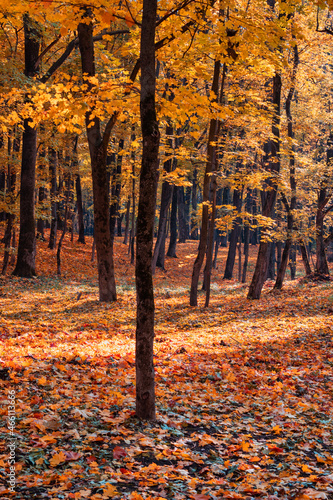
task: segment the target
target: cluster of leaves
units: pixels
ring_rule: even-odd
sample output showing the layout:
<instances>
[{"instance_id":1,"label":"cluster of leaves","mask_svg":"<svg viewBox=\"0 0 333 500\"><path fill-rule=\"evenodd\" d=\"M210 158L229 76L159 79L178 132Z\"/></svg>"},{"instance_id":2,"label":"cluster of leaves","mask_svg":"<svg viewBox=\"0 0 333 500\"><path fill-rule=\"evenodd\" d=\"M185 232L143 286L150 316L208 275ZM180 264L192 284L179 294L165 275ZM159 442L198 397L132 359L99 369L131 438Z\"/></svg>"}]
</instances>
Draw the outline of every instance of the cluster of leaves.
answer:
<instances>
[{"instance_id":1,"label":"cluster of leaves","mask_svg":"<svg viewBox=\"0 0 333 500\"><path fill-rule=\"evenodd\" d=\"M218 498L245 499L263 498L273 500L284 498L301 500L333 498L332 407L333 362L332 351L332 290L330 284L288 282L285 290L276 294L265 294L260 302L247 302L244 287L232 281L222 282L219 271L214 274L212 304L209 310L189 308L184 281L190 274L197 242L179 246L178 259L167 260L168 273L157 272L155 277L156 299L155 361L158 417L155 423L140 423L135 417L134 357L135 311L134 269L129 264L120 242L115 242L120 300L112 304L98 304L95 264L90 262L90 247L78 252L77 244L65 243L64 276L62 280L54 277L55 264L45 242L38 242L41 277L31 281L8 277L1 278L0 289L2 302L0 336L2 414L0 453L1 497L6 498L130 499L135 500L159 498L206 500ZM8 462L7 393L14 389L16 393L16 492L12 494L6 485ZM220 254L219 265L225 258L225 250Z\"/></svg>"}]
</instances>

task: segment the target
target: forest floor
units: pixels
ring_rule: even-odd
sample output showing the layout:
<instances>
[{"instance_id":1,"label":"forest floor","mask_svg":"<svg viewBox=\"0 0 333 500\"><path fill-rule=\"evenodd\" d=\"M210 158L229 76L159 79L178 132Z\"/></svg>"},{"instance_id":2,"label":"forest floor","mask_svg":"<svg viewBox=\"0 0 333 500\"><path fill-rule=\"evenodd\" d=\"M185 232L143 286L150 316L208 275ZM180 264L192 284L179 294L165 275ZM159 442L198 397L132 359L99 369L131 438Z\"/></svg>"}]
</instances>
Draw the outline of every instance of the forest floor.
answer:
<instances>
[{"instance_id":1,"label":"forest floor","mask_svg":"<svg viewBox=\"0 0 333 500\"><path fill-rule=\"evenodd\" d=\"M111 304L99 304L95 262L91 263L91 238L85 246L65 240L63 250L62 277L57 277L55 253L47 249L47 243L38 242L37 278L29 280L8 276L0 278L1 315L0 320L0 497L4 499L189 499L198 500L221 499L333 499L333 320L333 282L286 281L283 291L271 293L273 282L267 282L260 301L246 300L247 285L221 279L227 250L220 250L218 269L213 272L211 306L203 308L204 298L201 291L197 308L189 307L189 284L198 242L178 245L178 259L167 259L165 272L158 270L155 277L156 309L155 365L156 373L157 422L141 423L135 417L135 371L134 362L135 332L135 301L134 270L124 245L117 239L115 257L118 301ZM9 489L9 451L14 449L16 466L14 494ZM7 419L13 408L11 396L15 402L15 419L12 431ZM251 274L253 270L256 248L251 248Z\"/></svg>"}]
</instances>

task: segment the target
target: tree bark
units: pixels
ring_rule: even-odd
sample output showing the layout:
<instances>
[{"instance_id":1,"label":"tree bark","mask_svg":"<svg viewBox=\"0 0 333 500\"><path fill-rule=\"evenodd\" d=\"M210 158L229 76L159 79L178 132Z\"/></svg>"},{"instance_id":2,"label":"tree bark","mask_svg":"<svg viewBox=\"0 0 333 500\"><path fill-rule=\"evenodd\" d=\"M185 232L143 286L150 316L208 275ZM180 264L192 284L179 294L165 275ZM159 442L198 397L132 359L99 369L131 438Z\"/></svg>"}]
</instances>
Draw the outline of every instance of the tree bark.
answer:
<instances>
[{"instance_id":1,"label":"tree bark","mask_svg":"<svg viewBox=\"0 0 333 500\"><path fill-rule=\"evenodd\" d=\"M177 214L178 196L177 194L178 186L174 186L173 190L172 201L170 220L170 236L169 245L167 253L167 257L177 258L176 252L177 238Z\"/></svg>"},{"instance_id":2,"label":"tree bark","mask_svg":"<svg viewBox=\"0 0 333 500\"><path fill-rule=\"evenodd\" d=\"M155 99L156 85L155 62L155 31L157 7L157 0L143 0L143 8L140 50L141 73L140 112L143 145L138 209L137 230L136 266L137 312L136 341L136 414L138 418L146 420L155 420L156 416L155 405L155 383L153 359L154 327L154 295L152 273L152 258L153 236L158 176L158 160L160 135L156 116Z\"/></svg>"},{"instance_id":3,"label":"tree bark","mask_svg":"<svg viewBox=\"0 0 333 500\"><path fill-rule=\"evenodd\" d=\"M156 266L160 267L164 270L164 248L162 256L160 251L163 246L163 240L165 244L167 224L167 220L170 204L171 203L174 186L167 181L164 181L162 185L161 200L159 221L158 232L153 255L152 266L152 271L154 275ZM174 159L170 158L165 161L164 166L164 170L168 173L172 171L173 161ZM166 131L166 135L169 136L168 142L171 149L172 143L173 128L167 125Z\"/></svg>"},{"instance_id":4,"label":"tree bark","mask_svg":"<svg viewBox=\"0 0 333 500\"><path fill-rule=\"evenodd\" d=\"M237 244L240 234L241 217L238 215L234 221L232 230L230 235L229 248L228 253L225 270L223 278L228 280L232 279L235 260L236 256ZM233 196L233 205L238 213L242 212L241 211L242 203L242 191L235 188Z\"/></svg>"},{"instance_id":5,"label":"tree bark","mask_svg":"<svg viewBox=\"0 0 333 500\"><path fill-rule=\"evenodd\" d=\"M25 119L23 125L22 155L21 172L20 207L20 228L17 259L16 265L13 274L17 276L30 278L36 275L35 263L36 249L35 214L35 183L36 169L37 147L37 130L36 126L31 127L29 119ZM28 14L24 14L23 18L24 26L25 54L25 76L31 78L35 77L40 69L38 63L41 35L39 26L30 18Z\"/></svg>"},{"instance_id":6,"label":"tree bark","mask_svg":"<svg viewBox=\"0 0 333 500\"><path fill-rule=\"evenodd\" d=\"M206 251L208 234L209 213L209 209L208 205L209 199L210 174L214 169L216 157L216 148L215 144L217 139L216 135L218 126L218 121L214 118L210 120L210 124L208 137L206 166L205 171L203 187L203 194L202 217L198 254L194 263L191 282L190 299L190 306L197 306L198 285L200 272L204 259ZM214 64L214 70L212 87L212 91L216 97L218 96L221 61L216 60Z\"/></svg>"},{"instance_id":7,"label":"tree bark","mask_svg":"<svg viewBox=\"0 0 333 500\"><path fill-rule=\"evenodd\" d=\"M91 162L93 186L94 214L94 233L96 244L98 269L99 289L99 299L103 302L111 302L117 300L114 271L113 254L113 248L111 242L109 219L109 195L106 163L107 149L110 133L110 127L107 126L102 137L100 119L94 115L94 109L92 108L86 112L86 126ZM86 12L87 18L87 22L78 24L78 29L79 45L81 56L82 73L91 76L95 75L94 49L93 42L93 30L89 8ZM91 83L87 82L88 87L91 87Z\"/></svg>"},{"instance_id":8,"label":"tree bark","mask_svg":"<svg viewBox=\"0 0 333 500\"><path fill-rule=\"evenodd\" d=\"M58 203L56 198L57 196L57 154L56 149L50 148L48 153L49 163L49 167L51 182L50 196L51 200L51 221L50 234L48 248L50 249L54 249L56 245L57 227L57 211Z\"/></svg>"},{"instance_id":9,"label":"tree bark","mask_svg":"<svg viewBox=\"0 0 333 500\"><path fill-rule=\"evenodd\" d=\"M273 139L268 142L268 163L267 170L276 175L280 170L280 159L279 155L280 147L280 132L279 128L280 122L280 111L281 91L282 83L280 74L276 73L273 78L273 96L272 100L274 108L274 112L272 128ZM264 234L260 244L254 274L249 289L247 299L260 299L261 291L267 276L270 246ZM265 192L262 214L266 217L271 217L274 209L278 189L275 177L273 176L266 181L271 190Z\"/></svg>"},{"instance_id":10,"label":"tree bark","mask_svg":"<svg viewBox=\"0 0 333 500\"><path fill-rule=\"evenodd\" d=\"M81 178L79 173L77 173L75 181L77 204L78 221L79 231L78 243L85 244L85 236L84 225L83 210L82 193L81 182Z\"/></svg>"}]
</instances>

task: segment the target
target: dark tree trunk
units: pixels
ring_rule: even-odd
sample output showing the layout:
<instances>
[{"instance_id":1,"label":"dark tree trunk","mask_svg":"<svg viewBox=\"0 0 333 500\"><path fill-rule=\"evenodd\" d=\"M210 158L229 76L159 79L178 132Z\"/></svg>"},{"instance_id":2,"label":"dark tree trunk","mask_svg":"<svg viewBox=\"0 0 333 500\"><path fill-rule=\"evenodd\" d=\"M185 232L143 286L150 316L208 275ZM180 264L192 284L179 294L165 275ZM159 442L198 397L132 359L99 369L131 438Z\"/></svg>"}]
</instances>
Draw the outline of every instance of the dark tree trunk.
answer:
<instances>
[{"instance_id":1,"label":"dark tree trunk","mask_svg":"<svg viewBox=\"0 0 333 500\"><path fill-rule=\"evenodd\" d=\"M300 247L302 258L303 263L306 275L307 276L311 274L311 268L308 256L308 252L307 251L306 246L302 240L300 243Z\"/></svg>"},{"instance_id":2,"label":"dark tree trunk","mask_svg":"<svg viewBox=\"0 0 333 500\"><path fill-rule=\"evenodd\" d=\"M124 140L120 138L118 148L120 152L117 157L116 167L113 171L111 182L111 194L110 217L110 231L112 243L113 244L115 234L116 226L116 222L119 221L119 209L120 205L121 185L122 159L122 153L124 146Z\"/></svg>"},{"instance_id":3,"label":"dark tree trunk","mask_svg":"<svg viewBox=\"0 0 333 500\"><path fill-rule=\"evenodd\" d=\"M30 119L25 119L23 125L22 157L21 172L20 207L20 230L16 265L13 274L17 276L26 277L30 278L36 275L35 263L36 249L35 214L35 184L36 168L37 146L37 130L35 126L30 126ZM35 77L39 69L38 61L41 35L38 25L30 18L28 14L23 15L24 25L25 55L25 76L31 78Z\"/></svg>"},{"instance_id":4,"label":"dark tree trunk","mask_svg":"<svg viewBox=\"0 0 333 500\"><path fill-rule=\"evenodd\" d=\"M63 226L62 233L59 240L57 251L57 275L61 276L61 249L62 245L66 232L67 228L67 224L69 209L70 187L70 176L68 176L67 190L66 193L65 209Z\"/></svg>"},{"instance_id":5,"label":"dark tree trunk","mask_svg":"<svg viewBox=\"0 0 333 500\"><path fill-rule=\"evenodd\" d=\"M126 205L125 224L125 230L123 244L127 245L128 243L129 228L130 216L131 198L129 194Z\"/></svg>"},{"instance_id":6,"label":"dark tree trunk","mask_svg":"<svg viewBox=\"0 0 333 500\"><path fill-rule=\"evenodd\" d=\"M102 137L100 119L94 115L94 110L93 108L86 112L86 127L88 139L91 162L93 186L94 210L94 232L96 244L98 268L99 288L99 297L100 301L109 302L117 300L114 271L113 254L113 249L111 241L109 221L109 199L108 180L106 164L107 148L111 130L111 122L109 121ZM82 73L91 76L95 75L94 49L93 42L93 29L89 9L87 12L87 23L79 23L78 30L79 46L81 55ZM87 83L88 87L91 87L92 83Z\"/></svg>"},{"instance_id":7,"label":"dark tree trunk","mask_svg":"<svg viewBox=\"0 0 333 500\"><path fill-rule=\"evenodd\" d=\"M82 244L85 244L85 237L83 211L83 204L82 197L81 180L79 172L76 176L75 182L76 192L76 199L78 219L79 233L78 242Z\"/></svg>"},{"instance_id":8,"label":"dark tree trunk","mask_svg":"<svg viewBox=\"0 0 333 500\"><path fill-rule=\"evenodd\" d=\"M234 221L232 230L230 235L229 248L228 253L225 270L224 274L223 279L232 279L233 274L233 270L236 256L237 243L239 239L241 228L241 223L242 219L238 215ZM233 196L233 205L239 214L241 212L242 202L242 191L235 188Z\"/></svg>"},{"instance_id":9,"label":"dark tree trunk","mask_svg":"<svg viewBox=\"0 0 333 500\"><path fill-rule=\"evenodd\" d=\"M244 244L243 248L244 260L242 272L241 282L244 283L246 282L247 269L248 265L249 254L250 234L251 236L250 224L250 220L246 220L244 226ZM249 215L251 213L253 198L251 189L247 189L246 202L246 211Z\"/></svg>"},{"instance_id":10,"label":"dark tree trunk","mask_svg":"<svg viewBox=\"0 0 333 500\"><path fill-rule=\"evenodd\" d=\"M179 234L179 238L178 242L181 243L185 243L186 241L187 233L186 226L185 205L185 200L184 187L182 186L178 186L177 192L178 198L178 220Z\"/></svg>"},{"instance_id":11,"label":"dark tree trunk","mask_svg":"<svg viewBox=\"0 0 333 500\"><path fill-rule=\"evenodd\" d=\"M217 187L216 176L214 173L211 178L211 199L212 205L208 233L208 237L206 257L206 267L204 275L205 286L206 294L205 303L205 307L209 307L210 297L210 286L211 280L212 262L214 243L215 224L216 206L216 191Z\"/></svg>"},{"instance_id":12,"label":"dark tree trunk","mask_svg":"<svg viewBox=\"0 0 333 500\"><path fill-rule=\"evenodd\" d=\"M270 280L274 280L274 279L276 275L276 243L273 241L270 242L269 258L269 262L267 275L267 279Z\"/></svg>"},{"instance_id":13,"label":"dark tree trunk","mask_svg":"<svg viewBox=\"0 0 333 500\"><path fill-rule=\"evenodd\" d=\"M227 186L223 188L222 203L222 205L229 205L230 203L230 188L231 187ZM226 233L221 235L221 247L226 248L228 244L228 234Z\"/></svg>"},{"instance_id":14,"label":"dark tree trunk","mask_svg":"<svg viewBox=\"0 0 333 500\"><path fill-rule=\"evenodd\" d=\"M279 266L276 281L274 287L276 289L281 289L283 284L284 279L292 244L292 239L294 228L294 211L296 208L296 186L295 163L295 147L293 143L294 136L293 125L293 121L291 111L291 103L293 98L295 87L297 69L299 61L297 44L294 48L294 61L291 85L286 101L285 109L286 109L289 145L289 181L291 192L290 206L284 194L282 193L281 197L287 211L287 237L282 256L280 267ZM292 276L293 265L290 269Z\"/></svg>"},{"instance_id":15,"label":"dark tree trunk","mask_svg":"<svg viewBox=\"0 0 333 500\"><path fill-rule=\"evenodd\" d=\"M197 170L195 167L193 171L192 184L192 200L191 221L191 226L190 239L193 240L197 240L198 238L198 230L196 218L197 218Z\"/></svg>"},{"instance_id":16,"label":"dark tree trunk","mask_svg":"<svg viewBox=\"0 0 333 500\"><path fill-rule=\"evenodd\" d=\"M296 258L297 254L296 250L296 246L294 243L291 247L290 252L289 264L291 280L295 280L296 276Z\"/></svg>"},{"instance_id":17,"label":"dark tree trunk","mask_svg":"<svg viewBox=\"0 0 333 500\"><path fill-rule=\"evenodd\" d=\"M279 155L280 145L280 111L281 91L282 83L280 74L276 73L273 78L273 103L275 110L272 126L273 139L268 142L268 165L267 169L274 175L266 181L270 188L265 193L262 214L266 217L271 217L273 213L278 188L276 182L275 175L279 173L280 169L280 159ZM269 254L270 246L264 233L260 243L254 274L248 292L248 299L260 299L261 291L267 276L269 260Z\"/></svg>"},{"instance_id":18,"label":"dark tree trunk","mask_svg":"<svg viewBox=\"0 0 333 500\"><path fill-rule=\"evenodd\" d=\"M152 273L152 259L153 237L158 176L158 160L160 135L156 116L155 101L156 82L155 65L155 30L157 6L157 0L143 0L143 10L141 32L140 59L141 63L141 80L140 109L142 136L142 158L137 225L137 239L136 262L137 315L136 338L136 414L138 418L148 420L155 420L155 387L153 357L154 329L154 295Z\"/></svg>"},{"instance_id":19,"label":"dark tree trunk","mask_svg":"<svg viewBox=\"0 0 333 500\"><path fill-rule=\"evenodd\" d=\"M58 159L56 151L50 147L48 156L49 158L49 167L51 182L50 196L51 200L51 222L49 242L48 248L54 249L56 245L57 227L57 209L58 205L57 198L57 161Z\"/></svg>"},{"instance_id":20,"label":"dark tree trunk","mask_svg":"<svg viewBox=\"0 0 333 500\"><path fill-rule=\"evenodd\" d=\"M214 171L216 159L216 148L215 144L217 139L216 135L218 127L218 122L215 118L210 120L210 124L208 137L206 166L204 178L203 189L202 221L201 226L198 254L194 263L191 282L190 301L190 306L197 306L197 301L198 285L200 272L204 259L206 251L208 235L209 213L209 207L208 207L210 187L210 182L211 172ZM212 91L217 99L219 87L219 81L221 64L220 61L215 61L214 66L214 71L212 87Z\"/></svg>"},{"instance_id":21,"label":"dark tree trunk","mask_svg":"<svg viewBox=\"0 0 333 500\"><path fill-rule=\"evenodd\" d=\"M152 266L152 271L154 275L156 266L160 267L164 269L165 242L167 225L167 219L170 205L172 198L173 189L173 185L167 181L164 181L162 185L161 200L159 221L158 232L153 255ZM172 171L173 161L174 159L170 158L164 162L164 170L168 173ZM169 138L168 142L170 147L172 147L172 143L173 127L167 126L166 130L166 134ZM163 251L163 256L161 253L161 248Z\"/></svg>"},{"instance_id":22,"label":"dark tree trunk","mask_svg":"<svg viewBox=\"0 0 333 500\"><path fill-rule=\"evenodd\" d=\"M177 191L179 186L174 186L173 191L171 211L170 220L170 239L167 254L168 257L177 258L176 252L177 238L177 214L178 196Z\"/></svg>"},{"instance_id":23,"label":"dark tree trunk","mask_svg":"<svg viewBox=\"0 0 333 500\"><path fill-rule=\"evenodd\" d=\"M131 264L134 264L135 256L134 246L136 231L135 217L136 203L136 193L135 170L135 156L133 150L131 154L132 164L132 203L131 226L129 250L131 257ZM133 128L131 138L132 141L135 141L134 126Z\"/></svg>"},{"instance_id":24,"label":"dark tree trunk","mask_svg":"<svg viewBox=\"0 0 333 500\"><path fill-rule=\"evenodd\" d=\"M191 196L192 190L191 186L186 186L185 193L185 203L184 207L185 223L185 230L186 240L190 238L190 214Z\"/></svg>"}]
</instances>

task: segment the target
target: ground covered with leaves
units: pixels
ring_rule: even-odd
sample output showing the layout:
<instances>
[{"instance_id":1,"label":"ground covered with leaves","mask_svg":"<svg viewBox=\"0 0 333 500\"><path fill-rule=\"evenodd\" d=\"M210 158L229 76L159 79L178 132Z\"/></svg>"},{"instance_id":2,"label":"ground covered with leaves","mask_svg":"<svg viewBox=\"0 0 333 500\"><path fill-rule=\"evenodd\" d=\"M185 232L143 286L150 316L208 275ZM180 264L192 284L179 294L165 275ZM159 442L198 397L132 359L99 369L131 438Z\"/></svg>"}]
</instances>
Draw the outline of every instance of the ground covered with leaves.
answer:
<instances>
[{"instance_id":1,"label":"ground covered with leaves","mask_svg":"<svg viewBox=\"0 0 333 500\"><path fill-rule=\"evenodd\" d=\"M333 289L332 282L287 281L282 292L270 293L271 283L266 283L261 300L249 302L246 298L247 288L235 281L223 281L221 277L226 251L221 252L218 270L214 271L211 306L194 308L188 305L190 278L197 242L178 246L178 259L167 260L167 272L158 271L155 278L156 306L155 366L156 372L157 422L141 423L135 417L135 370L134 366L135 306L134 271L124 246L117 240L116 255L118 302L110 304L98 304L96 264L91 262L91 241L85 247L65 242L62 278L55 276L55 255L47 249L47 243L39 243L38 278L30 280L1 277L0 364L1 416L0 425L0 497L11 499L192 499L333 499L333 422L332 418L333 380ZM15 439L16 479L15 494L8 489L8 443ZM12 436L7 421L10 391L15 391L15 428Z\"/></svg>"}]
</instances>

